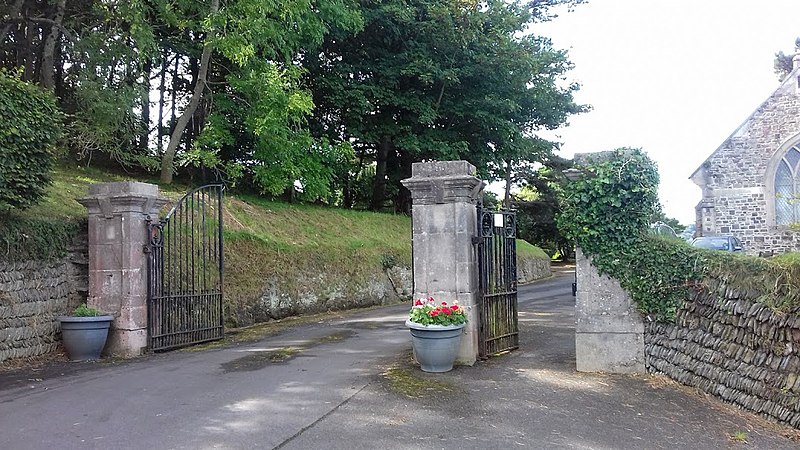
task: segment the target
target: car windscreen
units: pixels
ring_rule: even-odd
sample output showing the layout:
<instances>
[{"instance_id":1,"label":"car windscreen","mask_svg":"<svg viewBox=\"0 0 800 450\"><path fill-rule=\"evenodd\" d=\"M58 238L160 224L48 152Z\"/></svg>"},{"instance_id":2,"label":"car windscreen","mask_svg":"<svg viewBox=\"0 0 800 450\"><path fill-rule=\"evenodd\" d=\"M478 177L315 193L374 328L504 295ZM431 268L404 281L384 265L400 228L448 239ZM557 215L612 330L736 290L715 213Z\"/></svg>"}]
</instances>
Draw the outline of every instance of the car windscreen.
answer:
<instances>
[{"instance_id":1,"label":"car windscreen","mask_svg":"<svg viewBox=\"0 0 800 450\"><path fill-rule=\"evenodd\" d=\"M728 239L701 239L695 241L692 245L696 247L718 250L723 250L727 251L730 250L729 243Z\"/></svg>"}]
</instances>

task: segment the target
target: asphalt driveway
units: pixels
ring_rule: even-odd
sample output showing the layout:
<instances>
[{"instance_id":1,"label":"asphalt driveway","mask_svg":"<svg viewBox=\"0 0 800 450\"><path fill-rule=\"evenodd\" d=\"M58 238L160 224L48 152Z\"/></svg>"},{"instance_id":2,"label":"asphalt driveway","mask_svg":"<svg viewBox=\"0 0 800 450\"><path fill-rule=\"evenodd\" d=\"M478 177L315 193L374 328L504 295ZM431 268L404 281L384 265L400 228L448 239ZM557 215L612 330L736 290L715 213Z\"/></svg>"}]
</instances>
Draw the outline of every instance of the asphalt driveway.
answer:
<instances>
[{"instance_id":1,"label":"asphalt driveway","mask_svg":"<svg viewBox=\"0 0 800 450\"><path fill-rule=\"evenodd\" d=\"M381 308L294 327L258 341L213 350L172 352L121 362L56 364L33 371L25 368L0 372L0 449L213 449L285 448L290 449L482 449L535 448L612 449L743 448L798 449L795 430L778 426L659 377L577 373L575 369L574 320L569 270L556 278L520 288L521 348L517 351L444 374L429 374L419 371L410 358L410 337L403 324L408 306Z\"/></svg>"}]
</instances>

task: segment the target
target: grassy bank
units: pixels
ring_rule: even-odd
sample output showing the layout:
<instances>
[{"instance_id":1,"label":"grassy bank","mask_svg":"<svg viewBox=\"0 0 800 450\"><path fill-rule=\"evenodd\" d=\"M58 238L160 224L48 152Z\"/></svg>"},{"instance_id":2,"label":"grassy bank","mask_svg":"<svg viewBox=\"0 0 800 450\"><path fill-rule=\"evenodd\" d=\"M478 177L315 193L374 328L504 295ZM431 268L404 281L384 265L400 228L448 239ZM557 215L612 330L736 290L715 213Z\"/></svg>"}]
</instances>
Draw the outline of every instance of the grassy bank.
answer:
<instances>
[{"instance_id":1,"label":"grassy bank","mask_svg":"<svg viewBox=\"0 0 800 450\"><path fill-rule=\"evenodd\" d=\"M243 325L302 312L347 308L356 305L369 305L369 297L376 293L376 283L386 283L385 269L395 266L411 267L411 220L408 216L330 208L322 206L282 203L251 195L239 195L228 191L224 199L225 293L229 325ZM151 182L155 181L91 169L59 167L56 171L46 197L41 203L25 211L0 215L0 221L6 246L40 249L33 252L6 252L7 257L25 258L47 256L64 251L85 218L86 210L75 199L87 195L89 186L94 183L131 180ZM548 259L543 250L518 240L519 257ZM189 186L177 184L161 188L162 195L175 202L188 190Z\"/></svg>"}]
</instances>

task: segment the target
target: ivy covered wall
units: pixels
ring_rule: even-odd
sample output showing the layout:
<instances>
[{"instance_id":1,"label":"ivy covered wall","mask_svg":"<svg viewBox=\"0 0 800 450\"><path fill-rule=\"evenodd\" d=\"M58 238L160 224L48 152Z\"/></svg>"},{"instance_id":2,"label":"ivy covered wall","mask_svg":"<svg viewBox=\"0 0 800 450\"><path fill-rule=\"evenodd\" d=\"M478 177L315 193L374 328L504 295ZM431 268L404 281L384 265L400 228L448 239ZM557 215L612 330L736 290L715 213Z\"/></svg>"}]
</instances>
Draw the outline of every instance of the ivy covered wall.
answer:
<instances>
[{"instance_id":1,"label":"ivy covered wall","mask_svg":"<svg viewBox=\"0 0 800 450\"><path fill-rule=\"evenodd\" d=\"M638 149L621 149L575 159L583 178L568 186L566 208L558 220L563 232L574 239L600 273L615 279L633 301L644 324L645 368L652 373L660 373L774 420L800 428L800 266L792 256L767 259L695 248L680 240L653 236L648 233L649 220L658 209L657 193L658 175L654 163Z\"/></svg>"}]
</instances>

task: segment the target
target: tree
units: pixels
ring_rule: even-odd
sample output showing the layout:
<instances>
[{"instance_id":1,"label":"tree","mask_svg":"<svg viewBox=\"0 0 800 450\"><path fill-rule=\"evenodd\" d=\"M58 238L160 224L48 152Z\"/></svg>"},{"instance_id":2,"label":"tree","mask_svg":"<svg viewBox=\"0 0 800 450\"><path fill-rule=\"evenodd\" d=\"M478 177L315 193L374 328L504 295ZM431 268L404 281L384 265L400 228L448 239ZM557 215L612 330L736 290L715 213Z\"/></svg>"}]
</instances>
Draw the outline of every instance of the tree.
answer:
<instances>
[{"instance_id":1,"label":"tree","mask_svg":"<svg viewBox=\"0 0 800 450\"><path fill-rule=\"evenodd\" d=\"M781 81L785 79L792 70L793 68L793 57L798 53L800 53L800 38L797 38L795 42L795 54L788 55L787 55L780 51L775 55L774 65L775 73L780 77Z\"/></svg>"},{"instance_id":2,"label":"tree","mask_svg":"<svg viewBox=\"0 0 800 450\"><path fill-rule=\"evenodd\" d=\"M671 227L675 232L679 234L685 230L686 226L681 224L677 219L666 216L660 209L651 219L651 223L661 222Z\"/></svg>"},{"instance_id":3,"label":"tree","mask_svg":"<svg viewBox=\"0 0 800 450\"><path fill-rule=\"evenodd\" d=\"M162 157L161 166L160 182L166 184L171 184L173 177L173 164L177 148L185 131L190 119L194 116L196 110L207 87L207 75L210 63L211 55L213 49L212 44L215 36L213 30L210 31L204 42L197 74L194 81L194 86L191 97L188 104L179 116L169 140L168 145ZM211 0L211 4L209 8L209 17L215 15L219 10L219 0Z\"/></svg>"},{"instance_id":4,"label":"tree","mask_svg":"<svg viewBox=\"0 0 800 450\"><path fill-rule=\"evenodd\" d=\"M411 162L426 159L467 159L478 167L482 175L491 178L505 177L506 168L541 159L542 141L530 135L541 127L550 128L563 124L567 116L584 110L573 102L572 94L579 86L559 87L556 81L570 66L565 53L553 50L548 40L524 34L529 23L542 17L548 7L560 3L576 3L556 1L522 3L501 1L478 2L417 0L361 0L365 27L353 37L333 30L326 38L321 51L304 55L303 64L308 70L307 81L314 94L315 111L312 128L316 134L336 140L353 142L360 167L374 163L375 173L370 201L371 210L385 206L388 191L392 191L396 210L407 210L407 193L400 188L399 180L410 175ZM349 177L359 177L355 170Z\"/></svg>"},{"instance_id":5,"label":"tree","mask_svg":"<svg viewBox=\"0 0 800 450\"><path fill-rule=\"evenodd\" d=\"M535 170L530 171L519 181L523 186L519 193L513 197L512 205L518 212L518 233L521 238L543 249L551 255L559 254L563 257L572 257L574 245L573 241L562 235L556 223L556 218L561 212L564 199L564 188L568 181L562 171L572 166L571 161L552 155Z\"/></svg>"},{"instance_id":6,"label":"tree","mask_svg":"<svg viewBox=\"0 0 800 450\"><path fill-rule=\"evenodd\" d=\"M197 165L200 170L210 167L231 176L243 174L272 194L300 181L306 192L325 193L330 175L327 171L332 153L347 153L347 147L309 138L304 121L312 106L309 95L300 83L299 55L316 47L331 26L341 30L358 29L361 17L352 0L293 0L273 3L257 0L201 1L180 0L112 3L87 0L14 0L0 8L0 67L22 67L22 78L55 91L61 109L67 113L68 148L87 163L103 160L161 170L163 182L170 182L177 164L181 168ZM277 166L291 170L271 171L276 160L279 155ZM157 105L151 110L151 98Z\"/></svg>"},{"instance_id":7,"label":"tree","mask_svg":"<svg viewBox=\"0 0 800 450\"><path fill-rule=\"evenodd\" d=\"M174 128L162 160L161 181L167 183L171 181L174 157L181 143L185 148L184 164L212 165L232 175L247 174L264 191L276 195L299 181L305 194L312 198L324 196L327 191L326 155L343 148L312 139L304 129L304 121L313 106L310 97L299 83L301 69L296 63L299 53L313 49L332 25L346 31L360 26L360 16L348 1L332 0L297 0L285 2L265 2L258 0L235 0L216 12L213 7L197 25L201 27L192 45L202 44L203 51L198 69L192 80L193 92ZM184 140L183 135L190 119L196 118L195 110L204 98L208 98L196 139ZM213 70L214 84L206 81L208 70ZM217 63L209 64L216 57Z\"/></svg>"}]
</instances>

